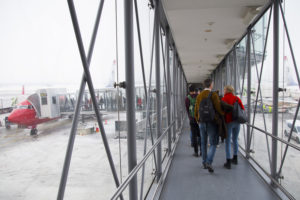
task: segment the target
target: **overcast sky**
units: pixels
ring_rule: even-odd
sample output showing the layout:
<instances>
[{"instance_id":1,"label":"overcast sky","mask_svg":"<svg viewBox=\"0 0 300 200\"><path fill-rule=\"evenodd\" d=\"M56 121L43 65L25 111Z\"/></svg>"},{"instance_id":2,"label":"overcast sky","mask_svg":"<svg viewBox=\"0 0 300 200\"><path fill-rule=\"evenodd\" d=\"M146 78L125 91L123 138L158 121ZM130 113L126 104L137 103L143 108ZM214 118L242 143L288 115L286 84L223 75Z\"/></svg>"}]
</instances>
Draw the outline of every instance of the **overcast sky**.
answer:
<instances>
[{"instance_id":1,"label":"overcast sky","mask_svg":"<svg viewBox=\"0 0 300 200\"><path fill-rule=\"evenodd\" d=\"M0 0L0 23L1 27L0 48L0 90L9 86L34 85L48 86L57 85L72 85L76 87L79 85L83 71L71 20L66 0ZM101 22L91 66L92 77L96 88L103 87L111 78L113 66L113 61L116 57L115 26L115 0L105 1ZM93 27L97 9L99 4L99 0L76 0L75 4L82 33L82 37L87 51ZM148 10L147 1L140 1L140 14L142 37L144 50L146 68L146 72L149 72L150 59L149 46L151 40L153 12ZM287 6L287 19L295 53L299 65L300 46L299 27L299 22L300 17L299 13L300 3L296 0L289 0ZM123 25L123 1L118 0L118 5L119 9L118 14L119 26L118 30L119 46L119 65L120 81L124 80L124 39L122 38L124 34ZM142 84L142 80L138 50L135 55L136 71L135 81ZM137 45L137 39L134 44ZM291 57L289 62L292 63Z\"/></svg>"},{"instance_id":2,"label":"overcast sky","mask_svg":"<svg viewBox=\"0 0 300 200\"><path fill-rule=\"evenodd\" d=\"M4 88L9 86L30 85L40 85L44 86L61 85L72 85L79 86L83 70L68 8L67 1L57 0L46 1L36 0L0 0L0 22L1 26L0 49L0 64L1 68L0 79L0 88ZM113 62L116 58L115 21L115 0L105 2L92 61L91 70L93 80L96 88L102 87L111 79L113 67ZM90 40L99 3L99 0L82 0L78 1L74 1L78 17L86 52L87 53ZM124 80L124 42L123 38L124 33L123 24L123 1L118 1L118 18L119 56L120 80ZM140 5L140 13L144 49L147 54L149 47L149 26L152 26L149 20L149 10L145 2L142 8ZM137 76L136 81L141 82L141 76ZM139 66L139 57L136 56L136 61ZM135 72L140 74L140 66Z\"/></svg>"}]
</instances>

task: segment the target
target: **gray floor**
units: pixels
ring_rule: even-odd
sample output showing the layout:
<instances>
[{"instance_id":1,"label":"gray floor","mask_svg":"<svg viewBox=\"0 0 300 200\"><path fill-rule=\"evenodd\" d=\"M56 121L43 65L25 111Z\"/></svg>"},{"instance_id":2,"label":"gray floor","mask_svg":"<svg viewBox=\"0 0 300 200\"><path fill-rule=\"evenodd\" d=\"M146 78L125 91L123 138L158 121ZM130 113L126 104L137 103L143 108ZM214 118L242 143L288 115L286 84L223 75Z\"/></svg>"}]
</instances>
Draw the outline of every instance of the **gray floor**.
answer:
<instances>
[{"instance_id":1,"label":"gray floor","mask_svg":"<svg viewBox=\"0 0 300 200\"><path fill-rule=\"evenodd\" d=\"M196 199L213 200L251 200L255 199L260 200L273 200L278 198L256 173L242 156L240 154L238 158L239 165L233 165L231 170L225 169L223 166L225 159L224 144L221 143L216 153L213 164L215 171L212 175L208 171L201 168L202 157L196 158L192 156L193 150L190 146L189 133L189 128L187 127L181 137L177 147L171 167L160 198L162 200L192 200Z\"/></svg>"}]
</instances>

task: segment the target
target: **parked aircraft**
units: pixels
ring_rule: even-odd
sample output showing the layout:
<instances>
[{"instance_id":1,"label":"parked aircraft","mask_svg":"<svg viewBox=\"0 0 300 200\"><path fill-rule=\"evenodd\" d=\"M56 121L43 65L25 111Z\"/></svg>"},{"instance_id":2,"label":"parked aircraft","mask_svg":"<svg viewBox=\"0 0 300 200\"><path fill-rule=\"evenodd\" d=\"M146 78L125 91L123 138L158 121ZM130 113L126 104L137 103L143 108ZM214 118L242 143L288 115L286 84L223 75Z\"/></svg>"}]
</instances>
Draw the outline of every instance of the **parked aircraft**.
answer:
<instances>
[{"instance_id":1,"label":"parked aircraft","mask_svg":"<svg viewBox=\"0 0 300 200\"><path fill-rule=\"evenodd\" d=\"M5 125L8 130L11 126L11 124L16 124L20 127L25 128L31 128L31 135L37 134L37 125L42 123L60 118L61 114L60 109L61 101L65 99L63 98L66 94L66 89L40 89L35 93L29 96L26 100L21 102L10 114L9 116L5 118Z\"/></svg>"}]
</instances>

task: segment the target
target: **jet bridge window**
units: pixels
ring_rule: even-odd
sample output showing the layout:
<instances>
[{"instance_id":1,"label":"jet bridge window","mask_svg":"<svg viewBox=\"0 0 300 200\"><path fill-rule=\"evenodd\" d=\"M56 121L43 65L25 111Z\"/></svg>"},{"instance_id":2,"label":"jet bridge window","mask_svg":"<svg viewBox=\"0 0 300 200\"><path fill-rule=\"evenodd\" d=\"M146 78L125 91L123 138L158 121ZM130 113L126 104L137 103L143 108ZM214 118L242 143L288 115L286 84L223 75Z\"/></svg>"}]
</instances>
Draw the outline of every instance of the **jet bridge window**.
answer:
<instances>
[{"instance_id":1,"label":"jet bridge window","mask_svg":"<svg viewBox=\"0 0 300 200\"><path fill-rule=\"evenodd\" d=\"M43 105L47 105L47 93L42 93L40 94L41 98L41 104Z\"/></svg>"},{"instance_id":2,"label":"jet bridge window","mask_svg":"<svg viewBox=\"0 0 300 200\"><path fill-rule=\"evenodd\" d=\"M52 104L56 104L56 97L54 95L52 98Z\"/></svg>"}]
</instances>

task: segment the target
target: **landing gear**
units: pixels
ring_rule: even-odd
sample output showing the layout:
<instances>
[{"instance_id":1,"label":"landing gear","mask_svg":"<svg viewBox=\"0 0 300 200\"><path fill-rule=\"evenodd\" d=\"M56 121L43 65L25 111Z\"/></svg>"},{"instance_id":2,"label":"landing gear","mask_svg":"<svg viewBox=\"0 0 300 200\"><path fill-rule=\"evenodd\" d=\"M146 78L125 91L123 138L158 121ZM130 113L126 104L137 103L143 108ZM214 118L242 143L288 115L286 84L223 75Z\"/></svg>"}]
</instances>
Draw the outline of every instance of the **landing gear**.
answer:
<instances>
[{"instance_id":1,"label":"landing gear","mask_svg":"<svg viewBox=\"0 0 300 200\"><path fill-rule=\"evenodd\" d=\"M9 120L8 122L8 117L5 117L5 125L6 129L10 129L11 127Z\"/></svg>"},{"instance_id":2,"label":"landing gear","mask_svg":"<svg viewBox=\"0 0 300 200\"><path fill-rule=\"evenodd\" d=\"M32 128L30 134L32 136L37 135L38 130L36 128Z\"/></svg>"}]
</instances>

